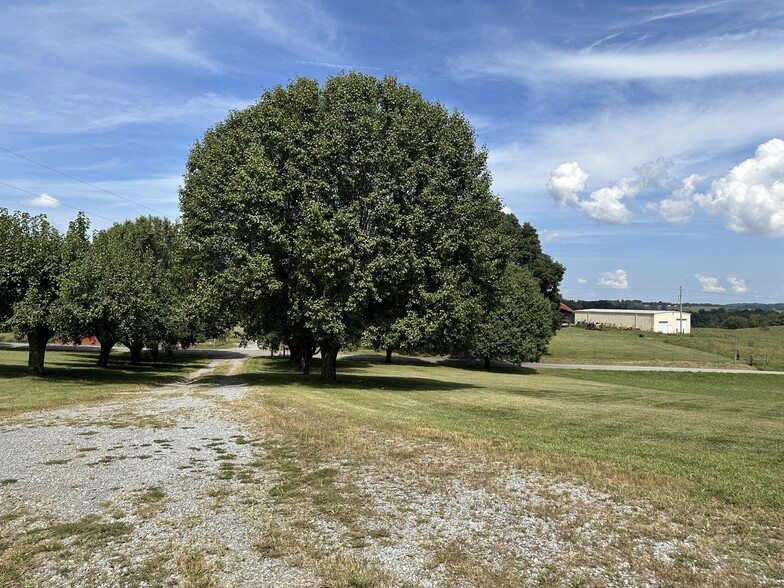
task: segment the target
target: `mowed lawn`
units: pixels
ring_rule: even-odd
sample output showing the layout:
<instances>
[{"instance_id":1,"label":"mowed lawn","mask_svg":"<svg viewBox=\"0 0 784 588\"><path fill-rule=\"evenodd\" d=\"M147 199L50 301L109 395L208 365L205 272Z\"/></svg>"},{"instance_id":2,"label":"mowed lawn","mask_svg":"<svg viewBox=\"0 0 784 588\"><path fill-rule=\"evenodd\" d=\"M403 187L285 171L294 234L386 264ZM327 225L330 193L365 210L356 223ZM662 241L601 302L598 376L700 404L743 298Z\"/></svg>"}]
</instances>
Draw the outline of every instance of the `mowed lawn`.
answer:
<instances>
[{"instance_id":1,"label":"mowed lawn","mask_svg":"<svg viewBox=\"0 0 784 588\"><path fill-rule=\"evenodd\" d=\"M29 411L49 409L81 404L97 403L115 400L139 393L152 386L173 382L208 362L204 356L178 355L173 358L162 357L157 363L148 362L139 367L128 365L129 355L124 353L112 354L108 368L97 368L98 350L64 351L47 351L44 377L26 375L28 353L26 349L0 349L0 418Z\"/></svg>"},{"instance_id":2,"label":"mowed lawn","mask_svg":"<svg viewBox=\"0 0 784 588\"><path fill-rule=\"evenodd\" d=\"M259 399L273 409L296 409L302 416L303 434L315 435L319 426L332 426L384 428L485 442L508 455L533 456L546 463L548 459L602 476L603 467L630 484L647 476L694 499L762 509L773 513L784 507L784 376L769 374L735 374L530 370L500 367L488 372L473 368L458 368L416 362L387 365L373 361L339 360L338 385L322 386L316 374L306 378L292 370L284 359L253 358L246 363L246 378L263 396Z\"/></svg>"}]
</instances>

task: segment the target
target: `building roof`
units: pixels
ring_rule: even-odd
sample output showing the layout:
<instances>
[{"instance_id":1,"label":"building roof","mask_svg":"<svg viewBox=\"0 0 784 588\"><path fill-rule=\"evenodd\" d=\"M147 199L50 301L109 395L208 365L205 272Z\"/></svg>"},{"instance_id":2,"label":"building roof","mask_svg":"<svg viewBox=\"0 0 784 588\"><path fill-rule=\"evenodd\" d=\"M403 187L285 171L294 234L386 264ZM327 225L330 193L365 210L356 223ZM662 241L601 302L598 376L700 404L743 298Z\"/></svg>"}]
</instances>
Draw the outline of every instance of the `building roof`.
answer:
<instances>
[{"instance_id":1,"label":"building roof","mask_svg":"<svg viewBox=\"0 0 784 588\"><path fill-rule=\"evenodd\" d=\"M619 309L582 309L575 312L586 312L610 314L626 314L649 315L654 315L664 313L680 312L677 310L641 310ZM690 312L683 312L683 315L690 315Z\"/></svg>"},{"instance_id":2,"label":"building roof","mask_svg":"<svg viewBox=\"0 0 784 588\"><path fill-rule=\"evenodd\" d=\"M560 310L565 312L574 313L574 310L573 310L561 302L560 305Z\"/></svg>"}]
</instances>

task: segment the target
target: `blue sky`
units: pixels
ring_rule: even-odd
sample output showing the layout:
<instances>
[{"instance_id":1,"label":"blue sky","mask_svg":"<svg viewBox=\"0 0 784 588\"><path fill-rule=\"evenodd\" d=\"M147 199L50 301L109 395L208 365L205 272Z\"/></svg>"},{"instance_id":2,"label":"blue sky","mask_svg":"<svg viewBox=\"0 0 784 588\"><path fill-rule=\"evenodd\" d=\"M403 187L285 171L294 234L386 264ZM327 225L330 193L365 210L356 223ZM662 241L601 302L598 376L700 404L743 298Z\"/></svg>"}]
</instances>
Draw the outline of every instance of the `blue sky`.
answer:
<instances>
[{"instance_id":1,"label":"blue sky","mask_svg":"<svg viewBox=\"0 0 784 588\"><path fill-rule=\"evenodd\" d=\"M343 71L360 71L377 76L392 75L420 90L426 98L463 111L475 127L479 144L487 146L494 191L515 214L538 228L546 251L568 268L561 290L569 298L632 298L673 301L682 285L686 302L784 302L784 5L778 0L735 0L692 2L578 1L390 2L222 0L114 1L71 0L67 2L2 2L0 15L0 207L45 213L62 229L78 210L87 210L95 229L144 214L178 215L178 189L189 149L208 127L259 98L262 90L303 75L322 80Z\"/></svg>"}]
</instances>

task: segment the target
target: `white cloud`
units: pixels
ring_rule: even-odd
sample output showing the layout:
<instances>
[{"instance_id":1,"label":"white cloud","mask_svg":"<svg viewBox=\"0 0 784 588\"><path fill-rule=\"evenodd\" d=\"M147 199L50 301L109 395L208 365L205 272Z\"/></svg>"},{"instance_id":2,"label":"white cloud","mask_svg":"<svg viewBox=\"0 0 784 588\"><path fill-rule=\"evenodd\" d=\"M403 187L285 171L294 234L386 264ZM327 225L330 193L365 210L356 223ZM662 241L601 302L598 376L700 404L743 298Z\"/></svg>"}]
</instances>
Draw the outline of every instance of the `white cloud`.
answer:
<instances>
[{"instance_id":1,"label":"white cloud","mask_svg":"<svg viewBox=\"0 0 784 588\"><path fill-rule=\"evenodd\" d=\"M734 292L739 293L744 293L748 291L748 288L746 284L744 279L733 276L728 276L727 280L730 284Z\"/></svg>"},{"instance_id":2,"label":"white cloud","mask_svg":"<svg viewBox=\"0 0 784 588\"><path fill-rule=\"evenodd\" d=\"M714 293L721 293L726 292L726 288L722 287L718 285L718 278L703 275L699 274L695 274L695 278L697 279L701 286L703 292Z\"/></svg>"},{"instance_id":3,"label":"white cloud","mask_svg":"<svg viewBox=\"0 0 784 588\"><path fill-rule=\"evenodd\" d=\"M690 220L694 213L694 204L693 199L696 189L696 184L704 178L697 174L693 174L682 180L682 186L671 193L669 197L659 202L655 207L662 219L671 224L684 224Z\"/></svg>"},{"instance_id":4,"label":"white cloud","mask_svg":"<svg viewBox=\"0 0 784 588\"><path fill-rule=\"evenodd\" d=\"M587 199L580 199L580 192L584 190L589 176L576 161L561 164L552 172L547 184L548 190L552 198L557 201L562 209L572 206L578 208L583 214L596 221L609 224L621 224L628 223L634 215L621 200L625 198L633 198L641 191L671 187L674 181L668 171L673 162L661 156L634 169L634 174L628 177L622 177L611 186L594 190Z\"/></svg>"},{"instance_id":5,"label":"white cloud","mask_svg":"<svg viewBox=\"0 0 784 588\"><path fill-rule=\"evenodd\" d=\"M581 169L577 161L562 163L552 172L547 184L548 191L550 195L559 205L563 209L570 205L579 205L579 193L585 189L586 183L589 177L588 173Z\"/></svg>"},{"instance_id":6,"label":"white cloud","mask_svg":"<svg viewBox=\"0 0 784 588\"><path fill-rule=\"evenodd\" d=\"M579 285L584 285L588 284L588 280L587 280L583 278L579 278L578 277L577 282Z\"/></svg>"},{"instance_id":7,"label":"white cloud","mask_svg":"<svg viewBox=\"0 0 784 588\"><path fill-rule=\"evenodd\" d=\"M724 218L727 228L736 233L759 236L784 237L784 142L780 139L771 139L757 148L755 156L735 166L723 177L713 182L708 194L695 195L696 202L710 213Z\"/></svg>"},{"instance_id":8,"label":"white cloud","mask_svg":"<svg viewBox=\"0 0 784 588\"><path fill-rule=\"evenodd\" d=\"M558 241L561 237L560 233L556 231L551 231L547 229L543 229L541 232L542 240L545 243L550 243Z\"/></svg>"},{"instance_id":9,"label":"white cloud","mask_svg":"<svg viewBox=\"0 0 784 588\"><path fill-rule=\"evenodd\" d=\"M22 204L33 207L42 208L58 208L61 204L56 198L46 193L42 193L38 196L30 199L20 201Z\"/></svg>"},{"instance_id":10,"label":"white cloud","mask_svg":"<svg viewBox=\"0 0 784 588\"><path fill-rule=\"evenodd\" d=\"M619 269L614 271L601 274L597 281L597 285L600 286L616 289L628 289L629 285L626 271L622 269Z\"/></svg>"},{"instance_id":11,"label":"white cloud","mask_svg":"<svg viewBox=\"0 0 784 588\"><path fill-rule=\"evenodd\" d=\"M628 223L633 216L632 214L620 200L627 195L622 186L612 186L614 187L602 188L592 192L589 200L580 201L579 206L580 210L587 216L597 221L609 224L621 224Z\"/></svg>"},{"instance_id":12,"label":"white cloud","mask_svg":"<svg viewBox=\"0 0 784 588\"><path fill-rule=\"evenodd\" d=\"M507 214L514 214L513 211L508 205L504 204L502 207L502 213Z\"/></svg>"}]
</instances>

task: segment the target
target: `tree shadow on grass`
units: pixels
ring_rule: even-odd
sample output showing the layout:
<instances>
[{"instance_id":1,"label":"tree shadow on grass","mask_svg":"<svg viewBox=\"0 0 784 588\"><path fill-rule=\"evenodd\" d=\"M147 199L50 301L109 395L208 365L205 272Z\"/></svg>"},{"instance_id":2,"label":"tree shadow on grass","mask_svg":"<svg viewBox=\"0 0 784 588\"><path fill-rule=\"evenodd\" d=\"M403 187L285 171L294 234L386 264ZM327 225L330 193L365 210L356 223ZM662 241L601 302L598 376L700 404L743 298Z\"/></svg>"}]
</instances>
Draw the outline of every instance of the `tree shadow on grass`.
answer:
<instances>
[{"instance_id":1,"label":"tree shadow on grass","mask_svg":"<svg viewBox=\"0 0 784 588\"><path fill-rule=\"evenodd\" d=\"M305 387L315 389L342 389L366 391L377 390L395 392L446 392L479 388L472 384L425 377L402 375L383 375L362 373L373 368L376 362L363 359L339 360L337 383L327 384L320 381L320 360L314 358L311 374L306 376L294 368L288 360L283 358L276 359L264 358L263 371L244 373L240 376L246 383L252 386L283 387ZM201 380L206 383L220 383L220 376L207 376ZM437 367L431 364L424 364L428 367Z\"/></svg>"},{"instance_id":2,"label":"tree shadow on grass","mask_svg":"<svg viewBox=\"0 0 784 588\"><path fill-rule=\"evenodd\" d=\"M440 366L463 370L493 374L533 375L539 372L533 368L516 366L505 362L501 363L493 361L489 370L484 368L482 360L458 358L427 357L423 358L412 356L395 355L390 365L408 365L422 367L436 367ZM370 365L384 363L384 355L378 355L360 354L358 355L347 355L340 361L357 362L366 362Z\"/></svg>"},{"instance_id":3,"label":"tree shadow on grass","mask_svg":"<svg viewBox=\"0 0 784 588\"><path fill-rule=\"evenodd\" d=\"M177 355L173 358L163 357L158 361L144 363L139 366L128 365L128 357L110 357L109 366L101 369L97 365L98 350L93 353L86 351L66 351L48 352L42 379L53 382L78 382L86 386L99 386L109 384L127 384L150 385L176 381L197 368L202 362L201 357L196 355ZM5 349L3 353L11 362L0 362L0 378L23 378L40 376L30 376L27 372L27 357L28 353L26 348Z\"/></svg>"}]
</instances>

